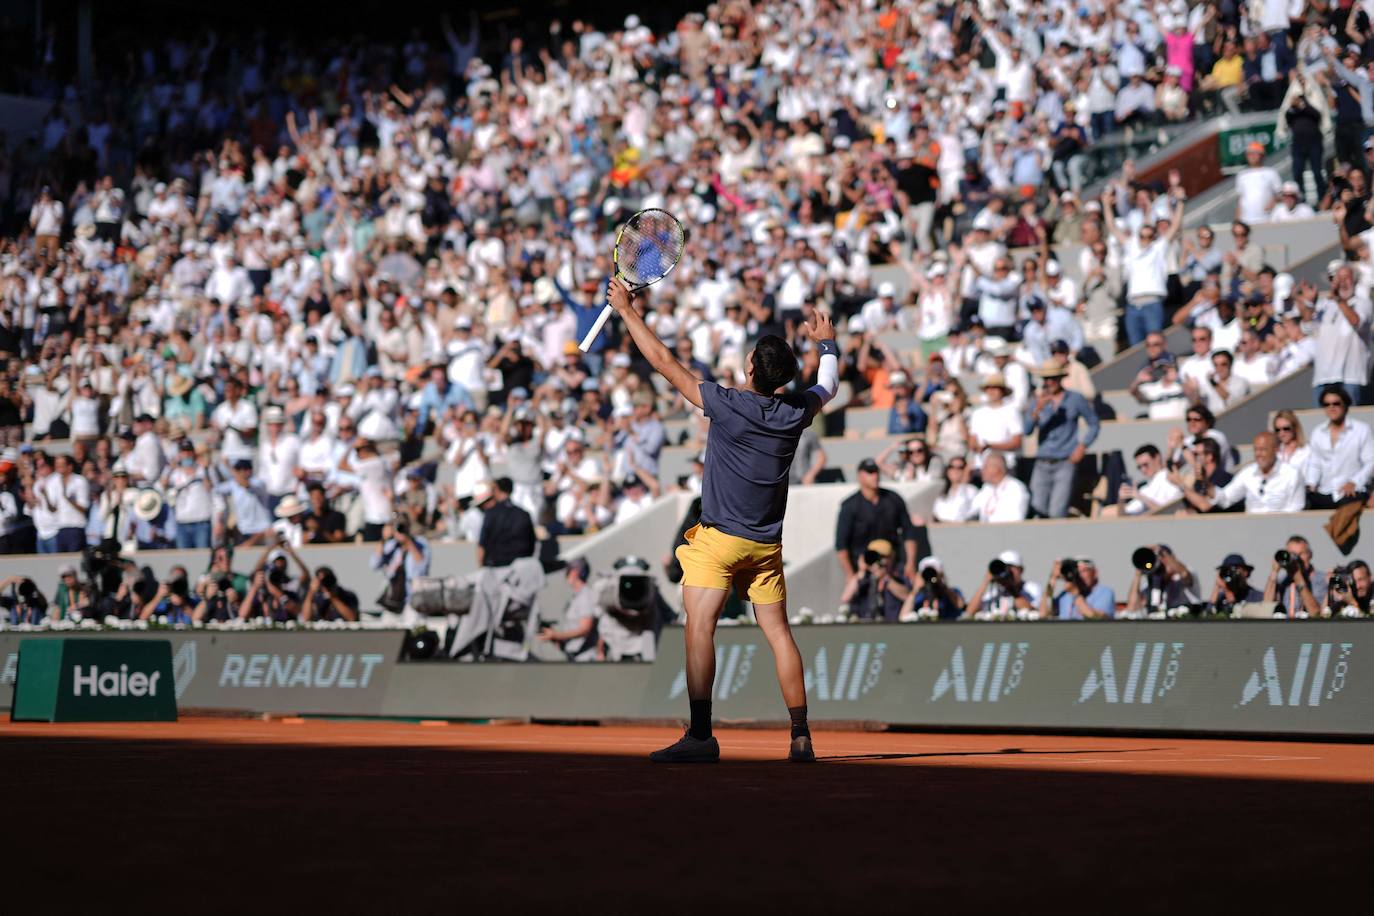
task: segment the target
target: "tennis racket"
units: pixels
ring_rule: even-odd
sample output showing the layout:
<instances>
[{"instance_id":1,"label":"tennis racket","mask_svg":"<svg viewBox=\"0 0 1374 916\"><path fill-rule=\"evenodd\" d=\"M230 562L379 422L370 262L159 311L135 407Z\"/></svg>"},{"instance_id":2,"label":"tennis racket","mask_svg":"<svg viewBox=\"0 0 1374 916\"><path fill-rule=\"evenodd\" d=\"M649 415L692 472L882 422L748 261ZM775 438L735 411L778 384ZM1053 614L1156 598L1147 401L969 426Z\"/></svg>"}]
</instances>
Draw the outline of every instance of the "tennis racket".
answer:
<instances>
[{"instance_id":1,"label":"tennis racket","mask_svg":"<svg viewBox=\"0 0 1374 916\"><path fill-rule=\"evenodd\" d=\"M622 225L617 234L613 257L615 276L628 284L632 290L641 289L661 280L670 273L681 259L689 233L675 217L661 209L646 209L635 213ZM608 302L578 347L583 352L587 352L614 310Z\"/></svg>"}]
</instances>

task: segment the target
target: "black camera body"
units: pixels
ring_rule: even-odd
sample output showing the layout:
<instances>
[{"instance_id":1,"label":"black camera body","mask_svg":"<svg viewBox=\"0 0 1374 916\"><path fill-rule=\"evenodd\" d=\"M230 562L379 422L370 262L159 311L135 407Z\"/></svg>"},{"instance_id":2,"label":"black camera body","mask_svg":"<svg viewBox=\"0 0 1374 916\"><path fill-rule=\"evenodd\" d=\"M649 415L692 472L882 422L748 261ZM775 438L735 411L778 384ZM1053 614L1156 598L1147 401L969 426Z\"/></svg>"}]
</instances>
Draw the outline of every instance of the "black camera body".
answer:
<instances>
[{"instance_id":1,"label":"black camera body","mask_svg":"<svg viewBox=\"0 0 1374 916\"><path fill-rule=\"evenodd\" d=\"M1233 565L1222 568L1219 573L1222 581L1230 592L1238 595L1248 580L1248 574L1245 568Z\"/></svg>"},{"instance_id":2,"label":"black camera body","mask_svg":"<svg viewBox=\"0 0 1374 916\"><path fill-rule=\"evenodd\" d=\"M1079 592L1086 592L1087 590L1079 572L1077 560L1070 558L1065 558L1060 561L1060 574L1066 583L1072 584Z\"/></svg>"},{"instance_id":3,"label":"black camera body","mask_svg":"<svg viewBox=\"0 0 1374 916\"><path fill-rule=\"evenodd\" d=\"M1296 555L1285 549L1281 549L1275 552L1275 561L1280 568L1284 569L1290 578L1295 575L1301 564L1301 559Z\"/></svg>"},{"instance_id":4,"label":"black camera body","mask_svg":"<svg viewBox=\"0 0 1374 916\"><path fill-rule=\"evenodd\" d=\"M1341 566L1333 569L1327 581L1328 594L1339 592L1344 593L1349 593L1353 591L1353 581L1348 567Z\"/></svg>"}]
</instances>

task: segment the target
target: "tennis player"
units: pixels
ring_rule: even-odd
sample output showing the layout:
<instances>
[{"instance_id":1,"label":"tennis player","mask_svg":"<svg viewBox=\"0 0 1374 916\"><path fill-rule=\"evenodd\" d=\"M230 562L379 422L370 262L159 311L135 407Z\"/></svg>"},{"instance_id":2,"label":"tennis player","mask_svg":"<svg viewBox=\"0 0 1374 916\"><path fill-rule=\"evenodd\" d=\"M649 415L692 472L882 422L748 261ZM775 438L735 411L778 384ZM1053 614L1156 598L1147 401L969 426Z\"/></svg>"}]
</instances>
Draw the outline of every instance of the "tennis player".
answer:
<instances>
[{"instance_id":1,"label":"tennis player","mask_svg":"<svg viewBox=\"0 0 1374 916\"><path fill-rule=\"evenodd\" d=\"M632 305L631 291L616 278L609 284L609 300L641 353L688 401L702 409L711 422L705 460L700 523L685 533L687 543L675 551L683 569L687 682L691 723L682 740L649 756L654 762L718 762L719 745L712 733L711 701L716 661L713 633L731 586L751 601L757 621L769 642L791 723L790 761L807 762L815 760L809 731L802 659L788 626L781 544L781 534L788 493L789 471L799 438L821 407L834 396L838 383L838 354L831 318L818 312L805 331L820 349L818 383L805 392L782 392L797 376L797 360L786 340L770 334L761 338L745 359L745 384L731 390L696 377L650 329Z\"/></svg>"}]
</instances>

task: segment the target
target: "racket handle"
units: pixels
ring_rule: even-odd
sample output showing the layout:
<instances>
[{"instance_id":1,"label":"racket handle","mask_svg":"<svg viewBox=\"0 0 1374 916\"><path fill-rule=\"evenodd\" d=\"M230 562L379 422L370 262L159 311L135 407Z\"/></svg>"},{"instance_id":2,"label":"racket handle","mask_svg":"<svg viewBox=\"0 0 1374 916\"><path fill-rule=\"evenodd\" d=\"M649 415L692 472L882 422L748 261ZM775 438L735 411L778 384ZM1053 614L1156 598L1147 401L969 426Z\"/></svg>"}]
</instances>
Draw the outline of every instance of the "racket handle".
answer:
<instances>
[{"instance_id":1,"label":"racket handle","mask_svg":"<svg viewBox=\"0 0 1374 916\"><path fill-rule=\"evenodd\" d=\"M604 306L602 311L595 322L579 345L580 352L587 352L600 333L606 322L614 310L609 304Z\"/></svg>"}]
</instances>

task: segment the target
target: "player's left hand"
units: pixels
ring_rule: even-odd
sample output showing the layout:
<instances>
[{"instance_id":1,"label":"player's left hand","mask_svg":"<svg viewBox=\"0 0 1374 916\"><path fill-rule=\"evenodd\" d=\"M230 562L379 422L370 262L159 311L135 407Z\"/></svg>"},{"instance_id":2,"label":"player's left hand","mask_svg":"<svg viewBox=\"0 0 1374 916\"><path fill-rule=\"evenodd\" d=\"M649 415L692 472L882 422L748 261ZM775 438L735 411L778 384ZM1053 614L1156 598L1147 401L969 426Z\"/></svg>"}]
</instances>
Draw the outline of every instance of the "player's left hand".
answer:
<instances>
[{"instance_id":1,"label":"player's left hand","mask_svg":"<svg viewBox=\"0 0 1374 916\"><path fill-rule=\"evenodd\" d=\"M813 341L832 340L836 339L832 320L830 316L816 309L813 313L812 320L804 325L808 337Z\"/></svg>"},{"instance_id":2,"label":"player's left hand","mask_svg":"<svg viewBox=\"0 0 1374 916\"><path fill-rule=\"evenodd\" d=\"M608 283L608 302L617 313L623 314L631 307L632 293L622 280L614 276Z\"/></svg>"}]
</instances>

